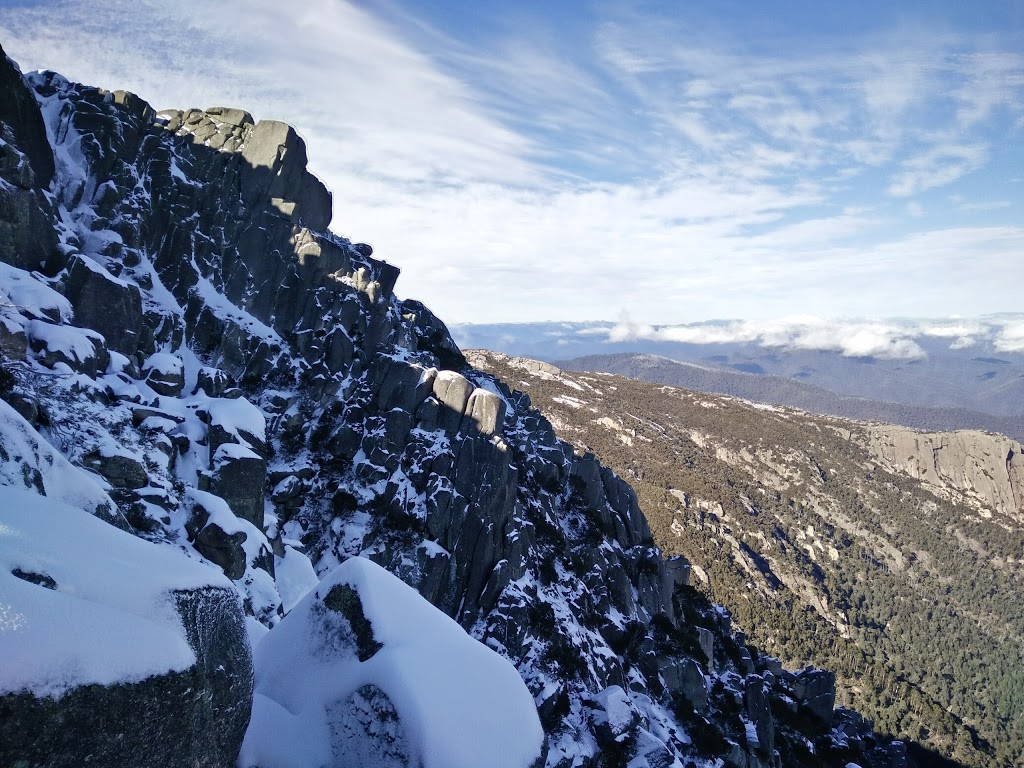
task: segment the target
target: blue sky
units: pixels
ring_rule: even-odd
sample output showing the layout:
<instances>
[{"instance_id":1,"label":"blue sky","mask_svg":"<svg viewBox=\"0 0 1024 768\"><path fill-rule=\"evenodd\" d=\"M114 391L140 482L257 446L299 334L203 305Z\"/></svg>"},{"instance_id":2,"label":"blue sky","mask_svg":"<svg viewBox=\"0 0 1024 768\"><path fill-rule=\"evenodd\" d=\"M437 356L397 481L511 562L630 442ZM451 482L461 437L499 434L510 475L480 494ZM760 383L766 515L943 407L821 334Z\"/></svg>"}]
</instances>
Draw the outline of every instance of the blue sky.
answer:
<instances>
[{"instance_id":1,"label":"blue sky","mask_svg":"<svg viewBox=\"0 0 1024 768\"><path fill-rule=\"evenodd\" d=\"M638 323L672 324L717 318L973 316L1021 310L1024 281L1024 1L963 2L521 2L309 0L293 8L268 0L166 3L155 0L0 2L0 43L24 69L51 68L81 82L136 91L157 108L230 105L294 124L308 140L311 167L335 193L334 231L374 245L378 255L403 268L398 293L423 300L448 322L630 319Z\"/></svg>"}]
</instances>

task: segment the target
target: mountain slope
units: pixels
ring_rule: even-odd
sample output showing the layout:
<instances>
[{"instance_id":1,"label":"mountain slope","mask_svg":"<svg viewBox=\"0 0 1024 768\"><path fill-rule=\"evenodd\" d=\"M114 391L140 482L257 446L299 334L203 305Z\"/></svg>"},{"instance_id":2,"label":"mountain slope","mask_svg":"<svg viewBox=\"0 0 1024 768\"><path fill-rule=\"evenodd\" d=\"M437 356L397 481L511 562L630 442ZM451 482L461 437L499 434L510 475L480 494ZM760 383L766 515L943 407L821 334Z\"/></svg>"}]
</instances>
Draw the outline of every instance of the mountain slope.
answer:
<instances>
[{"instance_id":1,"label":"mountain slope","mask_svg":"<svg viewBox=\"0 0 1024 768\"><path fill-rule=\"evenodd\" d=\"M565 439L586 446L635 486L656 542L665 553L685 555L692 563L696 583L713 599L726 605L756 645L792 664L812 662L838 671L839 699L871 715L882 730L923 742L970 765L1019 765L1024 745L1024 684L1020 652L1024 621L1019 596L1024 578L1024 517L1021 445L1007 438L982 432L920 433L904 428L839 419L600 374L562 372L551 365L485 352L470 352L469 359L527 392Z\"/></svg>"},{"instance_id":2,"label":"mountain slope","mask_svg":"<svg viewBox=\"0 0 1024 768\"><path fill-rule=\"evenodd\" d=\"M165 676L88 681L57 700L32 684L0 686L1 721L21 739L0 739L0 762L77 766L76 742L30 741L33 722L67 723L127 752L146 740L148 766L234 765L245 729L220 729L225 713L251 713L242 765L293 765L374 758L386 765L631 766L904 766L901 746L878 738L855 712L835 710L832 674L819 669L786 670L733 633L729 614L689 587L686 561L662 559L631 488L605 466L559 439L526 396L467 363L442 322L420 303L394 296L398 269L373 257L371 248L330 233L331 195L307 170L304 142L291 127L223 106L159 113L134 94L82 86L51 72L21 76L13 62L1 57L3 142L0 149L0 347L5 420L0 425L0 484L18 489L28 514L52 495L135 535L145 547L172 550L231 587L223 601L185 595L161 616L181 652ZM1 593L0 649L23 648L33 612L67 587L14 541ZM107 721L89 731L91 712L151 712L150 703L178 712L156 739ZM442 674L461 643L505 696L468 675ZM192 728L221 741L217 750L194 755L173 747ZM106 549L97 535L67 580L91 578ZM445 647L436 664L422 662L432 640ZM246 627L248 636L216 637L222 626ZM453 723L465 711L481 715L475 724ZM62 659L73 664L78 645L68 641ZM120 753L108 765L134 764Z\"/></svg>"},{"instance_id":3,"label":"mountain slope","mask_svg":"<svg viewBox=\"0 0 1024 768\"><path fill-rule=\"evenodd\" d=\"M618 354L614 355L593 355L554 362L558 366L569 371L601 371L627 377L699 391L722 394L834 416L898 424L912 428L936 430L979 429L1003 433L1019 440L1024 438L1024 420L1019 416L999 415L952 407L938 408L845 395L792 378L776 375L725 370L720 367L684 362L647 354Z\"/></svg>"}]
</instances>

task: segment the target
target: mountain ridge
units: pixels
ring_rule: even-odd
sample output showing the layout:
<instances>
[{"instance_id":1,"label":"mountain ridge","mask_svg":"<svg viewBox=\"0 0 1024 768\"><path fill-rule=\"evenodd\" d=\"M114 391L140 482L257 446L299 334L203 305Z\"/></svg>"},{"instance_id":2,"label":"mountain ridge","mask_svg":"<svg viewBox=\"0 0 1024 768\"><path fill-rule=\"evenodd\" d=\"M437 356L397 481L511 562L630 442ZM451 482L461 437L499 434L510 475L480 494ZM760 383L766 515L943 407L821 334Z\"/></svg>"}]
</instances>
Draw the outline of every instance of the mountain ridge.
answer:
<instances>
[{"instance_id":1,"label":"mountain ridge","mask_svg":"<svg viewBox=\"0 0 1024 768\"><path fill-rule=\"evenodd\" d=\"M775 375L740 371L726 371L716 367L649 354L622 353L614 355L596 355L553 361L553 365L567 370L600 371L690 389L734 396L776 405L784 405L822 414L902 425L911 428L942 431L969 429L997 432L1021 440L1024 436L1024 421L1019 417L992 414L961 408L932 408L841 394L818 386Z\"/></svg>"}]
</instances>

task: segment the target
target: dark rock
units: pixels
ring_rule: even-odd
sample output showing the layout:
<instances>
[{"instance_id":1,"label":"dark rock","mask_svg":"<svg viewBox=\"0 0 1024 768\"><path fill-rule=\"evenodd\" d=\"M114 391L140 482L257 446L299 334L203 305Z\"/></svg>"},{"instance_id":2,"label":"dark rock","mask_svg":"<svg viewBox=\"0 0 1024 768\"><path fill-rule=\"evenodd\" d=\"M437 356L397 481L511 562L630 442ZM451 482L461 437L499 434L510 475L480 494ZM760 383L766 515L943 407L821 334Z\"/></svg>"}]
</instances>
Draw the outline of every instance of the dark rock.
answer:
<instances>
[{"instance_id":1,"label":"dark rock","mask_svg":"<svg viewBox=\"0 0 1024 768\"><path fill-rule=\"evenodd\" d=\"M714 662L715 636L710 630L702 627L697 627L698 642L702 653L706 662L709 667L713 666Z\"/></svg>"},{"instance_id":2,"label":"dark rock","mask_svg":"<svg viewBox=\"0 0 1024 768\"><path fill-rule=\"evenodd\" d=\"M233 534L228 534L218 525L211 523L202 528L195 537L193 544L196 550L209 560L222 568L226 576L233 581L239 579L244 575L247 563L246 554L242 546L248 537L242 530Z\"/></svg>"},{"instance_id":3,"label":"dark rock","mask_svg":"<svg viewBox=\"0 0 1024 768\"><path fill-rule=\"evenodd\" d=\"M56 330L56 326L37 320L29 322L29 346L40 363L50 369L62 363L72 370L94 378L100 373L106 370L109 363L109 354L101 336L91 331L63 326Z\"/></svg>"},{"instance_id":4,"label":"dark rock","mask_svg":"<svg viewBox=\"0 0 1024 768\"><path fill-rule=\"evenodd\" d=\"M234 765L248 723L252 702L252 661L240 603L234 591L214 587L177 592L173 595L189 642L198 660L184 672L156 675L138 683L78 686L58 698L39 698L28 692L0 694L0 764L13 767L77 768L85 762L112 768L134 768L141 765L154 768L223 768Z\"/></svg>"},{"instance_id":5,"label":"dark rock","mask_svg":"<svg viewBox=\"0 0 1024 768\"><path fill-rule=\"evenodd\" d=\"M418 301L407 299L400 304L403 316L411 322L418 348L434 355L443 369L458 370L467 366L466 360L451 336L445 324L430 312L425 305Z\"/></svg>"},{"instance_id":6,"label":"dark rock","mask_svg":"<svg viewBox=\"0 0 1024 768\"><path fill-rule=\"evenodd\" d=\"M266 460L250 452L233 450L236 446L230 444L221 446L214 457L214 470L210 485L210 492L222 497L228 504L234 514L254 524L257 528L262 529L264 520L264 493L267 465Z\"/></svg>"},{"instance_id":7,"label":"dark rock","mask_svg":"<svg viewBox=\"0 0 1024 768\"><path fill-rule=\"evenodd\" d=\"M207 367L201 367L197 376L196 392L202 390L210 397L221 397L228 386L229 382L227 375L219 369Z\"/></svg>"},{"instance_id":8,"label":"dark rock","mask_svg":"<svg viewBox=\"0 0 1024 768\"><path fill-rule=\"evenodd\" d=\"M142 372L146 379L147 384L158 394L171 397L179 397L185 385L184 366L180 359L168 353L157 353L147 358L142 367Z\"/></svg>"},{"instance_id":9,"label":"dark rock","mask_svg":"<svg viewBox=\"0 0 1024 768\"><path fill-rule=\"evenodd\" d=\"M825 732L831 727L836 695L834 674L826 670L807 668L796 674L793 689L795 697L801 706L801 710L812 716Z\"/></svg>"},{"instance_id":10,"label":"dark rock","mask_svg":"<svg viewBox=\"0 0 1024 768\"><path fill-rule=\"evenodd\" d=\"M46 136L45 126L33 93L26 84L18 67L0 48L0 121L9 133L9 138L27 157L32 168L35 185L42 190L48 187L55 172L53 153Z\"/></svg>"},{"instance_id":11,"label":"dark rock","mask_svg":"<svg viewBox=\"0 0 1024 768\"><path fill-rule=\"evenodd\" d=\"M19 361L25 359L28 351L28 337L23 328L19 325L13 322L9 324L0 317L0 359L15 360Z\"/></svg>"},{"instance_id":12,"label":"dark rock","mask_svg":"<svg viewBox=\"0 0 1024 768\"><path fill-rule=\"evenodd\" d=\"M143 322L141 295L138 287L115 278L100 266L81 256L73 255L68 263L64 293L74 307L76 324L95 330L104 336L108 348L130 357L138 350Z\"/></svg>"},{"instance_id":13,"label":"dark rock","mask_svg":"<svg viewBox=\"0 0 1024 768\"><path fill-rule=\"evenodd\" d=\"M142 488L149 484L148 472L143 462L132 456L121 454L106 456L95 451L85 455L82 460L84 465L101 475L115 488L132 490Z\"/></svg>"},{"instance_id":14,"label":"dark rock","mask_svg":"<svg viewBox=\"0 0 1024 768\"><path fill-rule=\"evenodd\" d=\"M391 700L381 689L374 685L363 685L345 699L339 702L328 711L328 718L331 731L332 744L336 745L333 756L338 765L367 766L378 766L382 768L413 768L420 763L415 757L416 751Z\"/></svg>"},{"instance_id":15,"label":"dark rock","mask_svg":"<svg viewBox=\"0 0 1024 768\"><path fill-rule=\"evenodd\" d=\"M368 661L384 646L374 638L372 625L365 617L359 595L352 587L346 584L336 584L323 599L324 605L331 610L340 613L348 621L354 635L357 654L360 661Z\"/></svg>"},{"instance_id":16,"label":"dark rock","mask_svg":"<svg viewBox=\"0 0 1024 768\"><path fill-rule=\"evenodd\" d=\"M747 716L754 725L757 738L757 745L752 745L756 754L769 759L775 752L775 732L769 697L770 687L763 678L756 675L749 675L745 681L745 697Z\"/></svg>"},{"instance_id":17,"label":"dark rock","mask_svg":"<svg viewBox=\"0 0 1024 768\"><path fill-rule=\"evenodd\" d=\"M16 390L6 396L5 401L23 418L34 427L40 426L43 418L43 413L39 399L34 395Z\"/></svg>"},{"instance_id":18,"label":"dark rock","mask_svg":"<svg viewBox=\"0 0 1024 768\"><path fill-rule=\"evenodd\" d=\"M36 585L53 590L57 589L57 582L48 574L39 572L25 571L19 568L16 568L10 572L15 577Z\"/></svg>"},{"instance_id":19,"label":"dark rock","mask_svg":"<svg viewBox=\"0 0 1024 768\"><path fill-rule=\"evenodd\" d=\"M708 688L706 679L700 668L692 659L685 657L666 659L660 658L658 662L662 678L666 689L671 695L680 697L685 701L696 711L702 714L708 712L709 707Z\"/></svg>"}]
</instances>

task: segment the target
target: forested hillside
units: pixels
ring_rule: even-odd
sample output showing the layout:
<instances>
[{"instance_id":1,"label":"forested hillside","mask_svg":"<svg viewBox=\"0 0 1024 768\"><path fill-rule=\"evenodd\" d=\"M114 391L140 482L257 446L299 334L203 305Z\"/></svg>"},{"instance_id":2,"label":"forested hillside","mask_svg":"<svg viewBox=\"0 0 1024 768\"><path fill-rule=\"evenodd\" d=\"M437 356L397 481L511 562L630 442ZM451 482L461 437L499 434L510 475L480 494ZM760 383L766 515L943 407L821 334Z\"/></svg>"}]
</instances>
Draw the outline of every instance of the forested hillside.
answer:
<instances>
[{"instance_id":1,"label":"forested hillside","mask_svg":"<svg viewBox=\"0 0 1024 768\"><path fill-rule=\"evenodd\" d=\"M906 737L922 746L970 766L1019 765L1024 754L1024 668L1021 651L1024 611L1019 597L1024 576L1019 444L987 433L956 433L956 439L806 413L600 374L569 374L545 364L488 353L472 353L471 359L527 393L564 438L585 446L635 486L656 542L666 554L683 554L693 563L693 583L730 609L753 643L794 667L809 662L836 670L840 700L874 717L879 730Z\"/></svg>"}]
</instances>

